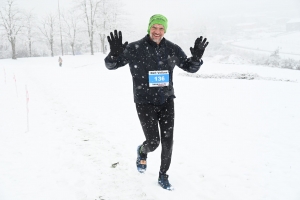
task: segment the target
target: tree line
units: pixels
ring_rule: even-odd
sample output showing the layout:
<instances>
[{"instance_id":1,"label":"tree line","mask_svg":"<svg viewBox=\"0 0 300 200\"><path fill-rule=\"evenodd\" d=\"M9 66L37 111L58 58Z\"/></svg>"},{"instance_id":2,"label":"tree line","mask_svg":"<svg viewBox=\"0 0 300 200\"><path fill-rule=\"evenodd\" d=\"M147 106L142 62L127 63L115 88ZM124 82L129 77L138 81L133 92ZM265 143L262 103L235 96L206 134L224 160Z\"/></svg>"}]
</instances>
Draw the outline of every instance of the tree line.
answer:
<instances>
[{"instance_id":1,"label":"tree line","mask_svg":"<svg viewBox=\"0 0 300 200\"><path fill-rule=\"evenodd\" d=\"M106 39L107 33L116 28L122 26L125 14L122 9L121 0L78 0L73 3L71 9L67 10L61 8L58 0L57 5L57 11L48 13L42 17L38 16L31 10L23 10L18 7L18 0L6 0L6 3L0 9L0 58L8 58L17 59L17 57L50 56L69 54L75 55L90 52L91 55L94 55L95 51L106 53Z\"/></svg>"}]
</instances>

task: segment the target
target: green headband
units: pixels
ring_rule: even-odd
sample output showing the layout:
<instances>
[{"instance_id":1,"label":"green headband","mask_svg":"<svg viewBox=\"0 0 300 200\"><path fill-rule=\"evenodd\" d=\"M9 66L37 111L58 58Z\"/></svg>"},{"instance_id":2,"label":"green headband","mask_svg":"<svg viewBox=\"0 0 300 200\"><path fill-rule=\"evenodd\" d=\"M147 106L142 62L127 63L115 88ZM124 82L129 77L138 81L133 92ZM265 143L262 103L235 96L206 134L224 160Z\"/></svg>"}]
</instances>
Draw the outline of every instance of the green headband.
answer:
<instances>
[{"instance_id":1,"label":"green headband","mask_svg":"<svg viewBox=\"0 0 300 200\"><path fill-rule=\"evenodd\" d=\"M168 21L166 17L160 14L155 14L157 15L154 15L150 18L148 28L148 35L150 32L151 27L155 24L159 24L163 26L164 26L165 32L166 33L168 25Z\"/></svg>"}]
</instances>

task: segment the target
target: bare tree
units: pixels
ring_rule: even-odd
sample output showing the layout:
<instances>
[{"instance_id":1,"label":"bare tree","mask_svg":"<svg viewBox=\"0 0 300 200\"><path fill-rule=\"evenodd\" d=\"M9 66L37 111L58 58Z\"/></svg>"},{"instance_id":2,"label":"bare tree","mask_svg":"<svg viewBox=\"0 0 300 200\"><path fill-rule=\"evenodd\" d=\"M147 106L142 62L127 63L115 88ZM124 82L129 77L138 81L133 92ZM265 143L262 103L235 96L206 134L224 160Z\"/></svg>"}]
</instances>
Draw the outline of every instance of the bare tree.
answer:
<instances>
[{"instance_id":1,"label":"bare tree","mask_svg":"<svg viewBox=\"0 0 300 200\"><path fill-rule=\"evenodd\" d=\"M0 31L0 59L6 58L10 56L6 54L8 53L6 52L9 52L10 47L11 49L10 45L11 46L8 41L7 39L6 41L6 35L2 34L1 33ZM1 32L1 28L0 30Z\"/></svg>"},{"instance_id":2,"label":"bare tree","mask_svg":"<svg viewBox=\"0 0 300 200\"><path fill-rule=\"evenodd\" d=\"M106 0L102 0L101 13L101 17L98 22L97 24L97 28L99 31L100 40L101 44L101 51L104 53L106 53L105 43L106 35L105 33L108 31L109 26L108 22L109 14L108 2Z\"/></svg>"},{"instance_id":3,"label":"bare tree","mask_svg":"<svg viewBox=\"0 0 300 200\"><path fill-rule=\"evenodd\" d=\"M32 49L33 41L33 37L35 33L34 28L34 13L33 15L32 11L30 11L25 13L25 22L24 26L25 31L24 35L25 35L27 39L28 49L28 56L31 57L32 57Z\"/></svg>"},{"instance_id":4,"label":"bare tree","mask_svg":"<svg viewBox=\"0 0 300 200\"><path fill-rule=\"evenodd\" d=\"M56 16L52 14L48 14L48 16L46 16L42 22L42 27L39 27L39 29L46 39L49 45L51 51L51 55L53 58L54 54L54 38L55 30Z\"/></svg>"},{"instance_id":5,"label":"bare tree","mask_svg":"<svg viewBox=\"0 0 300 200\"><path fill-rule=\"evenodd\" d=\"M102 0L99 14L99 18L96 23L97 29L99 33L101 45L101 51L106 54L106 47L105 49L106 39L106 33L107 33L115 29L119 30L123 28L122 23L125 16L126 15L122 9L123 5L121 1L119 0Z\"/></svg>"},{"instance_id":6,"label":"bare tree","mask_svg":"<svg viewBox=\"0 0 300 200\"><path fill-rule=\"evenodd\" d=\"M7 5L4 7L0 9L0 15L2 23L0 25L2 25L4 28L6 32L6 35L11 45L12 51L12 59L16 59L16 42L17 36L20 31L23 27L23 17L21 12L17 7L15 0L7 0Z\"/></svg>"},{"instance_id":7,"label":"bare tree","mask_svg":"<svg viewBox=\"0 0 300 200\"><path fill-rule=\"evenodd\" d=\"M75 48L77 37L78 32L80 32L80 27L79 29L80 22L78 19L79 16L77 15L75 10L71 10L66 14L62 15L63 20L64 24L64 28L63 30L67 37L66 37L72 49L72 54L75 55Z\"/></svg>"},{"instance_id":8,"label":"bare tree","mask_svg":"<svg viewBox=\"0 0 300 200\"><path fill-rule=\"evenodd\" d=\"M94 55L94 44L93 46L94 40L94 36L96 28L96 19L99 11L101 0L81 0L79 6L82 11L83 11L84 17L84 21L86 24L89 37L90 47L91 51L91 55Z\"/></svg>"},{"instance_id":9,"label":"bare tree","mask_svg":"<svg viewBox=\"0 0 300 200\"><path fill-rule=\"evenodd\" d=\"M64 55L63 44L62 33L61 18L61 13L60 9L59 0L58 1L58 9L59 21L60 35L60 39L61 45L62 57Z\"/></svg>"}]
</instances>

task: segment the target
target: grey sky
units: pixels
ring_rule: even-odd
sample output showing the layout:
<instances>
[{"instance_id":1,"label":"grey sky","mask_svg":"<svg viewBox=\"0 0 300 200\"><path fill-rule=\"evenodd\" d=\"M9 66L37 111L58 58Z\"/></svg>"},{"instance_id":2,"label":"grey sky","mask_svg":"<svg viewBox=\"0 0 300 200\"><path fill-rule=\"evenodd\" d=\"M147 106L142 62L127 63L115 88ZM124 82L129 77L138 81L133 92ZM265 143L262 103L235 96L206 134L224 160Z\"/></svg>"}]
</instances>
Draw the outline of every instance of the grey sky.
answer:
<instances>
[{"instance_id":1,"label":"grey sky","mask_svg":"<svg viewBox=\"0 0 300 200\"><path fill-rule=\"evenodd\" d=\"M149 1L141 0L122 0L123 4L125 5L124 9L128 14L128 24L139 32L147 29L148 21L151 15L159 13L165 15L169 21L169 28L185 28L185 25L189 27L195 25L199 26L199 22L206 23L207 26L214 25L216 19L231 16L232 19L246 18L248 16L255 16L258 18L300 18L300 0L221 0L153 0ZM76 0L16 0L18 3L19 7L28 10L33 9L34 13L41 17L46 14L57 11L58 1L60 2L61 9L69 10ZM0 0L2 6L6 0Z\"/></svg>"},{"instance_id":2,"label":"grey sky","mask_svg":"<svg viewBox=\"0 0 300 200\"><path fill-rule=\"evenodd\" d=\"M207 15L212 16L238 14L271 14L280 16L281 15L296 15L300 16L300 0L226 0L212 0L208 1L204 0L153 0L149 1L141 0L124 0L123 2L126 6L126 10L135 18L140 18L144 16L147 17L155 13L161 13L167 16L178 18L182 17ZM17 0L17 1L21 8L29 9L33 8L38 13L45 13L53 11L57 9L57 4L58 0ZM68 8L72 5L75 0L59 0L61 7ZM1 4L6 0L0 0Z\"/></svg>"}]
</instances>

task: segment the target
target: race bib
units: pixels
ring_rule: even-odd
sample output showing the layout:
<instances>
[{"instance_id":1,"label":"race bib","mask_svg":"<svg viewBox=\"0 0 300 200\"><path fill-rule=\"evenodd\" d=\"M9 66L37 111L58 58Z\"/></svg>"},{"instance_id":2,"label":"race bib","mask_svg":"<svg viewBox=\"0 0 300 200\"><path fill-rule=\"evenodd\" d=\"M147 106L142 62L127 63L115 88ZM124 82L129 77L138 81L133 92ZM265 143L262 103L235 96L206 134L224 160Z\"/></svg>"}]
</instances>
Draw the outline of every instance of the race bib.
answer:
<instances>
[{"instance_id":1,"label":"race bib","mask_svg":"<svg viewBox=\"0 0 300 200\"><path fill-rule=\"evenodd\" d=\"M161 71L149 71L149 87L160 87L169 86L169 71L167 70L163 70Z\"/></svg>"}]
</instances>

